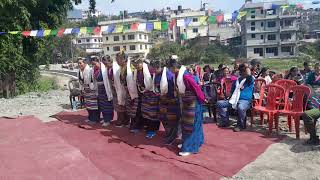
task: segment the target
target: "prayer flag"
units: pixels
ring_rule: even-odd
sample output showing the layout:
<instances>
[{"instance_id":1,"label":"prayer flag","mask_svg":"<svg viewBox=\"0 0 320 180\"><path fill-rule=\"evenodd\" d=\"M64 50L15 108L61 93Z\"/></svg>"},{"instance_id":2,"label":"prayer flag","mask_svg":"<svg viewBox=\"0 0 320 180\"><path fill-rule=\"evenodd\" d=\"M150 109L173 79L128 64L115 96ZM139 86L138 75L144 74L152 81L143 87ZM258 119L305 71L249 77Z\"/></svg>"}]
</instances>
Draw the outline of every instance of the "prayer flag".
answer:
<instances>
[{"instance_id":1,"label":"prayer flag","mask_svg":"<svg viewBox=\"0 0 320 180\"><path fill-rule=\"evenodd\" d=\"M165 21L163 22L161 22L161 30L163 31L167 31L169 27L169 23Z\"/></svg>"},{"instance_id":2,"label":"prayer flag","mask_svg":"<svg viewBox=\"0 0 320 180\"><path fill-rule=\"evenodd\" d=\"M232 14L232 22L235 22L236 21L239 14L239 12L238 11L234 11Z\"/></svg>"},{"instance_id":3,"label":"prayer flag","mask_svg":"<svg viewBox=\"0 0 320 180\"><path fill-rule=\"evenodd\" d=\"M133 30L137 30L139 25L138 23L135 23L131 24L131 25L130 29Z\"/></svg>"},{"instance_id":4,"label":"prayer flag","mask_svg":"<svg viewBox=\"0 0 320 180\"><path fill-rule=\"evenodd\" d=\"M154 29L157 30L161 30L161 22L160 21L158 22L154 22Z\"/></svg>"},{"instance_id":5,"label":"prayer flag","mask_svg":"<svg viewBox=\"0 0 320 180\"><path fill-rule=\"evenodd\" d=\"M289 5L282 5L281 8L284 9L289 8Z\"/></svg>"},{"instance_id":6,"label":"prayer flag","mask_svg":"<svg viewBox=\"0 0 320 180\"><path fill-rule=\"evenodd\" d=\"M107 32L108 28L108 26L101 26L101 32Z\"/></svg>"},{"instance_id":7,"label":"prayer flag","mask_svg":"<svg viewBox=\"0 0 320 180\"><path fill-rule=\"evenodd\" d=\"M127 31L130 30L131 25L129 24L124 24L123 27L123 31Z\"/></svg>"},{"instance_id":8,"label":"prayer flag","mask_svg":"<svg viewBox=\"0 0 320 180\"><path fill-rule=\"evenodd\" d=\"M264 10L271 9L272 9L272 3L265 3L264 2L263 7Z\"/></svg>"},{"instance_id":9,"label":"prayer flag","mask_svg":"<svg viewBox=\"0 0 320 180\"><path fill-rule=\"evenodd\" d=\"M138 26L138 30L141 31L145 31L146 29L146 23L140 23Z\"/></svg>"},{"instance_id":10,"label":"prayer flag","mask_svg":"<svg viewBox=\"0 0 320 180\"><path fill-rule=\"evenodd\" d=\"M218 15L217 14L216 19L218 24L219 24L223 23L224 17L224 15L222 14Z\"/></svg>"},{"instance_id":11,"label":"prayer flag","mask_svg":"<svg viewBox=\"0 0 320 180\"><path fill-rule=\"evenodd\" d=\"M303 9L303 4L297 4L296 7L298 9Z\"/></svg>"},{"instance_id":12,"label":"prayer flag","mask_svg":"<svg viewBox=\"0 0 320 180\"><path fill-rule=\"evenodd\" d=\"M57 34L58 37L62 37L65 30L66 29L63 28L59 29L59 30Z\"/></svg>"},{"instance_id":13,"label":"prayer flag","mask_svg":"<svg viewBox=\"0 0 320 180\"><path fill-rule=\"evenodd\" d=\"M26 37L30 36L31 31L24 31L23 30L22 35Z\"/></svg>"},{"instance_id":14,"label":"prayer flag","mask_svg":"<svg viewBox=\"0 0 320 180\"><path fill-rule=\"evenodd\" d=\"M49 35L56 36L58 34L58 30L56 28L55 30L51 30Z\"/></svg>"},{"instance_id":15,"label":"prayer flag","mask_svg":"<svg viewBox=\"0 0 320 180\"><path fill-rule=\"evenodd\" d=\"M240 11L237 18L240 19L244 16L246 16L247 12L245 11Z\"/></svg>"},{"instance_id":16,"label":"prayer flag","mask_svg":"<svg viewBox=\"0 0 320 180\"><path fill-rule=\"evenodd\" d=\"M101 28L102 27L98 26L94 28L93 31L95 35L99 35L101 32Z\"/></svg>"},{"instance_id":17,"label":"prayer flag","mask_svg":"<svg viewBox=\"0 0 320 180\"><path fill-rule=\"evenodd\" d=\"M279 6L280 5L272 4L271 9L277 9Z\"/></svg>"},{"instance_id":18,"label":"prayer flag","mask_svg":"<svg viewBox=\"0 0 320 180\"><path fill-rule=\"evenodd\" d=\"M86 28L87 32L85 33L89 34L92 34L93 32L93 27L88 27Z\"/></svg>"},{"instance_id":19,"label":"prayer flag","mask_svg":"<svg viewBox=\"0 0 320 180\"><path fill-rule=\"evenodd\" d=\"M68 35L66 34L71 34L72 32L72 28L66 28L63 34Z\"/></svg>"},{"instance_id":20,"label":"prayer flag","mask_svg":"<svg viewBox=\"0 0 320 180\"><path fill-rule=\"evenodd\" d=\"M120 33L123 32L123 25L122 24L118 24L117 26L116 24L116 30L115 31L116 33Z\"/></svg>"},{"instance_id":21,"label":"prayer flag","mask_svg":"<svg viewBox=\"0 0 320 180\"><path fill-rule=\"evenodd\" d=\"M21 32L19 31L10 31L7 33L12 34L17 34Z\"/></svg>"},{"instance_id":22,"label":"prayer flag","mask_svg":"<svg viewBox=\"0 0 320 180\"><path fill-rule=\"evenodd\" d=\"M86 34L87 32L87 28L85 27L81 27L80 30L81 35L82 34Z\"/></svg>"},{"instance_id":23,"label":"prayer flag","mask_svg":"<svg viewBox=\"0 0 320 180\"><path fill-rule=\"evenodd\" d=\"M216 16L210 16L209 19L209 23L212 24L216 24Z\"/></svg>"},{"instance_id":24,"label":"prayer flag","mask_svg":"<svg viewBox=\"0 0 320 180\"><path fill-rule=\"evenodd\" d=\"M44 31L46 30L38 30L37 35L36 33L36 37L43 37L44 35Z\"/></svg>"},{"instance_id":25,"label":"prayer flag","mask_svg":"<svg viewBox=\"0 0 320 180\"><path fill-rule=\"evenodd\" d=\"M46 36L50 35L51 30L44 30L44 31L43 35Z\"/></svg>"},{"instance_id":26,"label":"prayer flag","mask_svg":"<svg viewBox=\"0 0 320 180\"><path fill-rule=\"evenodd\" d=\"M188 26L192 20L191 18L188 18L184 19L185 26Z\"/></svg>"},{"instance_id":27,"label":"prayer flag","mask_svg":"<svg viewBox=\"0 0 320 180\"><path fill-rule=\"evenodd\" d=\"M36 36L38 31L37 30L33 30L30 32L30 36L35 37Z\"/></svg>"},{"instance_id":28,"label":"prayer flag","mask_svg":"<svg viewBox=\"0 0 320 180\"><path fill-rule=\"evenodd\" d=\"M80 30L80 28L73 28L71 32L71 34L79 34Z\"/></svg>"},{"instance_id":29,"label":"prayer flag","mask_svg":"<svg viewBox=\"0 0 320 180\"><path fill-rule=\"evenodd\" d=\"M170 30L173 30L173 27L176 25L177 21L178 20L174 19L170 22L170 26L169 24L170 28Z\"/></svg>"},{"instance_id":30,"label":"prayer flag","mask_svg":"<svg viewBox=\"0 0 320 180\"><path fill-rule=\"evenodd\" d=\"M114 32L115 28L115 25L113 24L111 25L109 25L108 28L107 32L110 33Z\"/></svg>"},{"instance_id":31,"label":"prayer flag","mask_svg":"<svg viewBox=\"0 0 320 180\"><path fill-rule=\"evenodd\" d=\"M208 16L201 16L199 19L199 20L201 24L201 25L205 25L207 22Z\"/></svg>"},{"instance_id":32,"label":"prayer flag","mask_svg":"<svg viewBox=\"0 0 320 180\"><path fill-rule=\"evenodd\" d=\"M6 34L6 32L0 32L0 35Z\"/></svg>"},{"instance_id":33,"label":"prayer flag","mask_svg":"<svg viewBox=\"0 0 320 180\"><path fill-rule=\"evenodd\" d=\"M177 20L177 26L180 27L184 27L185 25L185 20L184 19L181 19Z\"/></svg>"},{"instance_id":34,"label":"prayer flag","mask_svg":"<svg viewBox=\"0 0 320 180\"><path fill-rule=\"evenodd\" d=\"M146 24L146 30L148 31L152 31L154 28L154 23L149 22L147 23Z\"/></svg>"},{"instance_id":35,"label":"prayer flag","mask_svg":"<svg viewBox=\"0 0 320 180\"><path fill-rule=\"evenodd\" d=\"M226 13L228 14L224 14L224 21L232 22L232 14L230 13Z\"/></svg>"}]
</instances>

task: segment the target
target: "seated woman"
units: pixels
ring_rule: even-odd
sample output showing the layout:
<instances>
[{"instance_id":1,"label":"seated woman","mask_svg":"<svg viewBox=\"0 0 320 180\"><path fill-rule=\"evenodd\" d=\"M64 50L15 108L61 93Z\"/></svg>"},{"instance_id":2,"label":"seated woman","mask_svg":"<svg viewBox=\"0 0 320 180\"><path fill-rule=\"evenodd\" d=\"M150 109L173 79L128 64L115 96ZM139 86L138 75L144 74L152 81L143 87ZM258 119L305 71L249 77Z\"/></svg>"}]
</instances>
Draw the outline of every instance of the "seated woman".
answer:
<instances>
[{"instance_id":1,"label":"seated woman","mask_svg":"<svg viewBox=\"0 0 320 180\"><path fill-rule=\"evenodd\" d=\"M285 79L292 80L294 81L299 85L303 84L304 80L303 81L303 76L299 73L299 69L296 67L292 67L289 71L284 78Z\"/></svg>"},{"instance_id":2,"label":"seated woman","mask_svg":"<svg viewBox=\"0 0 320 180\"><path fill-rule=\"evenodd\" d=\"M263 67L259 73L256 77L258 79L264 79L266 82L266 84L270 84L272 81L271 77L269 75L269 68Z\"/></svg>"},{"instance_id":3,"label":"seated woman","mask_svg":"<svg viewBox=\"0 0 320 180\"><path fill-rule=\"evenodd\" d=\"M222 84L228 79L232 81L236 81L238 77L231 74L230 75L230 71L228 67L224 67L222 70L223 74L222 76L218 82Z\"/></svg>"},{"instance_id":4,"label":"seated woman","mask_svg":"<svg viewBox=\"0 0 320 180\"><path fill-rule=\"evenodd\" d=\"M316 63L314 67L314 70L309 73L306 78L306 82L304 82L308 85L312 85L311 86L317 85L320 86L320 63Z\"/></svg>"},{"instance_id":5,"label":"seated woman","mask_svg":"<svg viewBox=\"0 0 320 180\"><path fill-rule=\"evenodd\" d=\"M238 132L244 129L246 129L246 112L251 106L251 102L253 97L254 83L254 78L251 74L250 68L246 67L242 64L240 67L240 72L241 76L234 83L232 87L231 93L232 95L230 99L228 100L222 100L217 102L217 106L219 114L220 120L219 126L222 127L228 127L229 125L229 113L228 108L232 107L232 108L237 110L238 114L237 126L234 129L235 132Z\"/></svg>"}]
</instances>

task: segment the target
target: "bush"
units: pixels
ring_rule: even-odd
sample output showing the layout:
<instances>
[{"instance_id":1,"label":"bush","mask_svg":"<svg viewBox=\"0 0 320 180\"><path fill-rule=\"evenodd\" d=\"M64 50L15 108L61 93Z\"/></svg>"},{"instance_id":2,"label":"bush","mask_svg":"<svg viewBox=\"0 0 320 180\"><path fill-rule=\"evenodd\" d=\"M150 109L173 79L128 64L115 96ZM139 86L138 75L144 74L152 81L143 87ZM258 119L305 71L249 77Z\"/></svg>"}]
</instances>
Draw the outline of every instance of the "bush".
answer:
<instances>
[{"instance_id":1,"label":"bush","mask_svg":"<svg viewBox=\"0 0 320 180\"><path fill-rule=\"evenodd\" d=\"M58 85L57 84L56 79L48 77L39 77L41 78L37 78L34 82L28 82L18 81L17 85L18 87L18 94L23 94L29 92L46 92L50 90L53 90L58 89Z\"/></svg>"}]
</instances>

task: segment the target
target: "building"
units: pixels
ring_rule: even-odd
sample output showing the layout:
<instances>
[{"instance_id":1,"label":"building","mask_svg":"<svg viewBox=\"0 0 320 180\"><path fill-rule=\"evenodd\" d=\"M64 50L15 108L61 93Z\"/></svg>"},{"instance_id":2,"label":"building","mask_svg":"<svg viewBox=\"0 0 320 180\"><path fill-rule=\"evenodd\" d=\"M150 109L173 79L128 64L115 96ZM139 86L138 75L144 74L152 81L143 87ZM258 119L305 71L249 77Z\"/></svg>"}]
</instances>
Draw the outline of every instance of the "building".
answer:
<instances>
[{"instance_id":1,"label":"building","mask_svg":"<svg viewBox=\"0 0 320 180\"><path fill-rule=\"evenodd\" d=\"M113 57L122 49L125 49L128 56L134 56L139 55L144 57L148 54L151 47L152 47L151 38L151 32L144 30L126 30L125 32L117 33L116 32L110 33L102 33L103 41L103 46L104 54ZM129 19L117 20L109 21L105 21L99 22L100 27L101 26L106 26L124 24L141 23L145 23L146 21L147 20L136 18L131 18Z\"/></svg>"},{"instance_id":2,"label":"building","mask_svg":"<svg viewBox=\"0 0 320 180\"><path fill-rule=\"evenodd\" d=\"M299 14L296 8L292 8L292 7L284 9L280 7L282 6L290 4L286 1L263 2L257 3L252 3L251 1L247 0L240 10L241 11L246 11L247 13L241 20L241 27L242 47L244 55L248 58L279 58L294 57L296 54L296 48L298 40L297 36L298 28L298 22Z\"/></svg>"},{"instance_id":3,"label":"building","mask_svg":"<svg viewBox=\"0 0 320 180\"><path fill-rule=\"evenodd\" d=\"M171 31L170 28L168 32L169 40L171 41L178 42L182 39L186 40L188 39L192 39L199 36L201 37L208 36L208 25L206 21L202 21L201 18L202 17L206 16L206 11L183 11L180 5L178 9L175 13L171 14L169 21L171 22L174 18L178 23L180 21L178 20L190 19L190 23L186 26L180 26L177 22L176 24Z\"/></svg>"},{"instance_id":4,"label":"building","mask_svg":"<svg viewBox=\"0 0 320 180\"><path fill-rule=\"evenodd\" d=\"M96 53L101 53L103 52L102 45L103 44L102 39L102 35L85 35L79 34L79 35L76 39L75 45L80 48L85 50L87 54Z\"/></svg>"},{"instance_id":5,"label":"building","mask_svg":"<svg viewBox=\"0 0 320 180\"><path fill-rule=\"evenodd\" d=\"M78 22L83 20L82 11L83 10L78 9L74 9L67 12L67 17L68 21L74 22Z\"/></svg>"},{"instance_id":6,"label":"building","mask_svg":"<svg viewBox=\"0 0 320 180\"><path fill-rule=\"evenodd\" d=\"M320 38L320 9L318 8L312 9L314 8L310 8L310 9L303 10L302 14L301 15L301 25L302 25L301 29L303 34L303 38L306 39L311 39L315 40Z\"/></svg>"},{"instance_id":7,"label":"building","mask_svg":"<svg viewBox=\"0 0 320 180\"><path fill-rule=\"evenodd\" d=\"M80 15L82 15L82 19L88 19L89 16L96 17L98 17L102 15L102 12L98 10L97 10L93 13L94 12L90 12L90 10L82 10L82 14Z\"/></svg>"}]
</instances>

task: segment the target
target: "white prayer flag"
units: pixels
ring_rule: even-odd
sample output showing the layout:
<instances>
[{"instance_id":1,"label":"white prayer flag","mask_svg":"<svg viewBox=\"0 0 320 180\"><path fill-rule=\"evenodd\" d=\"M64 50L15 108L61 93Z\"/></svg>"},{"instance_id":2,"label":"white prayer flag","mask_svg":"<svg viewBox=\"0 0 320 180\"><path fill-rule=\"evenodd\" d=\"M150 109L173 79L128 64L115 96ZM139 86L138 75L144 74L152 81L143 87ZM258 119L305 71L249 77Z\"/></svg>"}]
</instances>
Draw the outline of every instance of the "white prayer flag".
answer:
<instances>
[{"instance_id":1,"label":"white prayer flag","mask_svg":"<svg viewBox=\"0 0 320 180\"><path fill-rule=\"evenodd\" d=\"M38 30L33 30L30 32L30 36L31 36L35 37L37 34Z\"/></svg>"},{"instance_id":2,"label":"white prayer flag","mask_svg":"<svg viewBox=\"0 0 320 180\"><path fill-rule=\"evenodd\" d=\"M140 23L138 26L138 30L141 31L146 31L146 23Z\"/></svg>"},{"instance_id":3,"label":"white prayer flag","mask_svg":"<svg viewBox=\"0 0 320 180\"><path fill-rule=\"evenodd\" d=\"M108 26L101 26L101 32L107 32L108 28Z\"/></svg>"},{"instance_id":4,"label":"white prayer flag","mask_svg":"<svg viewBox=\"0 0 320 180\"><path fill-rule=\"evenodd\" d=\"M64 34L71 34L72 32L72 28L66 28L64 32Z\"/></svg>"},{"instance_id":5,"label":"white prayer flag","mask_svg":"<svg viewBox=\"0 0 320 180\"><path fill-rule=\"evenodd\" d=\"M184 27L185 25L185 20L184 19L181 19L177 20L177 26L180 27Z\"/></svg>"}]
</instances>

